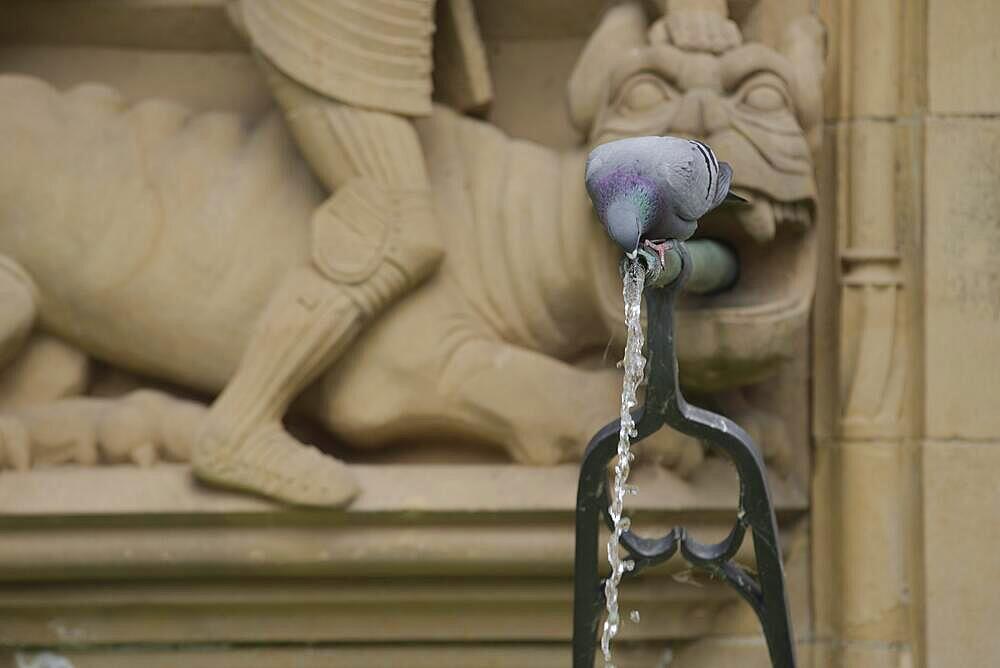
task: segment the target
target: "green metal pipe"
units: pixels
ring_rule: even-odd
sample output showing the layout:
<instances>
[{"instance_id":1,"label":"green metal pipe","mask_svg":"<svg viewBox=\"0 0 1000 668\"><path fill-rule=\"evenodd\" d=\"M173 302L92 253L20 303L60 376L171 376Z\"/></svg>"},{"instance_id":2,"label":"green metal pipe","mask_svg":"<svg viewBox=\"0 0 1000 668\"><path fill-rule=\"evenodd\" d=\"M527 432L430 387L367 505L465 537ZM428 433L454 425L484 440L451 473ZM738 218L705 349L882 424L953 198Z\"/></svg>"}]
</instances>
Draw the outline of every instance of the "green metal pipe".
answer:
<instances>
[{"instance_id":1,"label":"green metal pipe","mask_svg":"<svg viewBox=\"0 0 1000 668\"><path fill-rule=\"evenodd\" d=\"M699 239L686 242L669 242L671 246L664 251L662 263L656 252L643 246L638 252L639 260L645 265L647 272L647 284L656 287L663 287L673 282L679 276L682 266L682 260L677 244L684 243L688 251L692 264L691 273L684 288L686 292L702 295L717 293L732 287L739 275L739 262L737 256L729 247L710 239Z\"/></svg>"}]
</instances>

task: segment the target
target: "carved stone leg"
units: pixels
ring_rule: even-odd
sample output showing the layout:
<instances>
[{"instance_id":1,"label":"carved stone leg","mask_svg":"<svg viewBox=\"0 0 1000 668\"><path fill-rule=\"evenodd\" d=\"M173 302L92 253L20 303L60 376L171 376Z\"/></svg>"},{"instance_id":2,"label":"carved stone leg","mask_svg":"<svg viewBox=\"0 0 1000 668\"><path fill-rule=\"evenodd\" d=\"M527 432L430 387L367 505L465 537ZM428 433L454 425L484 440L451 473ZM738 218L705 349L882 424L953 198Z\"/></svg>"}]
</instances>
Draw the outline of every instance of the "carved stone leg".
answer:
<instances>
[{"instance_id":1,"label":"carved stone leg","mask_svg":"<svg viewBox=\"0 0 1000 668\"><path fill-rule=\"evenodd\" d=\"M360 330L395 300L410 291L436 269L442 253L434 235L414 221L429 221L427 192L391 189L364 178L353 178L339 188L336 194L316 211L313 220L313 265L292 272L278 289L258 321L236 373L211 409L207 425L197 441L192 456L195 473L204 480L227 486L253 491L295 504L337 507L350 501L358 490L351 475L341 463L293 440L282 428L281 419L292 400L345 350Z\"/></svg>"},{"instance_id":2,"label":"carved stone leg","mask_svg":"<svg viewBox=\"0 0 1000 668\"><path fill-rule=\"evenodd\" d=\"M507 449L516 460L533 464L550 464L578 459L595 432L617 416L622 382L621 372L611 369L590 370L581 369L536 352L497 342L478 341L468 344L457 353L446 374L454 401L475 433L488 436L498 445ZM647 438L638 448L644 448L645 455L674 469L683 476L702 462L702 449L698 441L681 434Z\"/></svg>"},{"instance_id":3,"label":"carved stone leg","mask_svg":"<svg viewBox=\"0 0 1000 668\"><path fill-rule=\"evenodd\" d=\"M10 258L0 255L0 367L4 367L21 348L33 326L36 313L36 306L34 285L26 271Z\"/></svg>"},{"instance_id":4,"label":"carved stone leg","mask_svg":"<svg viewBox=\"0 0 1000 668\"><path fill-rule=\"evenodd\" d=\"M345 349L362 327L362 311L345 290L309 267L292 272L278 289L257 324L236 373L211 408L207 420L194 446L192 461L195 475L211 483L252 491L297 504L324 506L342 505L353 499L359 488L344 464L300 443L286 433L280 422L292 399Z\"/></svg>"}]
</instances>

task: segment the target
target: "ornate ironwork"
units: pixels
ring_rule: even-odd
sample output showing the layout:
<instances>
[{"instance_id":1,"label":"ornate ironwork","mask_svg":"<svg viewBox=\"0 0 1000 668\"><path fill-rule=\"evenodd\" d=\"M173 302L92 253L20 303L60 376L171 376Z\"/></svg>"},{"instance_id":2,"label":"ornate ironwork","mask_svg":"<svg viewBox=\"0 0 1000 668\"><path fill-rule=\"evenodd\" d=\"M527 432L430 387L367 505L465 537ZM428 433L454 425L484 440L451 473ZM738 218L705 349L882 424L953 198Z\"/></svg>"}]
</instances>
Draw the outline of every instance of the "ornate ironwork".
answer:
<instances>
[{"instance_id":1,"label":"ornate ironwork","mask_svg":"<svg viewBox=\"0 0 1000 668\"><path fill-rule=\"evenodd\" d=\"M674 334L674 318L676 298L691 274L691 258L684 243L675 245L683 263L676 279L661 288L647 285L644 294L647 307L648 382L644 405L634 413L638 435L632 442L639 442L665 425L699 439L728 457L737 470L740 482L739 507L732 530L724 540L713 544L702 544L689 535L684 527L676 527L660 538L645 538L629 530L622 537L622 545L636 566L623 577L632 578L648 567L666 561L679 551L687 562L727 582L752 606L761 624L773 665L780 668L795 668L792 635L776 521L762 457L749 435L730 419L688 404L680 391ZM582 463L577 496L574 595L573 668L593 668L598 628L604 607L603 581L599 574L598 547L600 518L611 528L608 465L617 454L619 419L602 428L591 440ZM756 577L733 561L748 528L751 532L756 560Z\"/></svg>"}]
</instances>

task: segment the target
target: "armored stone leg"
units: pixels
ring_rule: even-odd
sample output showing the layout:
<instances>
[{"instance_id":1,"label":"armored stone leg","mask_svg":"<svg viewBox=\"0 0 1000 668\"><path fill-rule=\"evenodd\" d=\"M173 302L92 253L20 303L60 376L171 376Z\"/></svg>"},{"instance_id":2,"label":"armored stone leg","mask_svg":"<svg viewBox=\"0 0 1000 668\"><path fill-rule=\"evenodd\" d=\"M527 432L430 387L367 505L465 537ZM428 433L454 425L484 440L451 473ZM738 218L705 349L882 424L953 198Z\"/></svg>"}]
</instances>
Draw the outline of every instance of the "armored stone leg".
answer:
<instances>
[{"instance_id":1,"label":"armored stone leg","mask_svg":"<svg viewBox=\"0 0 1000 668\"><path fill-rule=\"evenodd\" d=\"M262 55L258 60L300 148L318 178L334 195L313 215L313 265L291 274L273 297L250 341L237 372L210 410L209 417L192 453L194 472L207 481L260 493L297 504L331 506L346 504L358 491L346 466L292 439L281 426L281 418L293 398L344 351L360 330L391 302L406 294L435 269L442 254L436 235L428 179L419 140L409 120L396 114L356 108L320 93L283 74Z\"/></svg>"},{"instance_id":2,"label":"armored stone leg","mask_svg":"<svg viewBox=\"0 0 1000 668\"><path fill-rule=\"evenodd\" d=\"M0 368L6 365L21 348L33 326L36 313L35 289L32 281L26 271L10 258L0 255Z\"/></svg>"},{"instance_id":3,"label":"armored stone leg","mask_svg":"<svg viewBox=\"0 0 1000 668\"><path fill-rule=\"evenodd\" d=\"M293 272L277 290L258 322L236 373L211 408L206 423L196 440L192 460L195 474L207 482L252 491L293 503L333 507L349 502L359 489L345 465L311 447L299 443L283 430L281 419L293 398L343 351L363 325L363 313L347 292L310 267Z\"/></svg>"},{"instance_id":4,"label":"armored stone leg","mask_svg":"<svg viewBox=\"0 0 1000 668\"><path fill-rule=\"evenodd\" d=\"M359 177L345 184L313 216L313 264L291 273L272 297L257 324L235 375L211 408L207 424L194 447L192 458L195 473L206 481L256 492L301 505L335 506L347 503L358 491L351 475L341 463L293 440L281 427L281 419L293 398L343 353L361 329L395 300L413 289L436 268L442 254L435 240L413 225L411 215L429 210L427 193L390 189Z\"/></svg>"}]
</instances>

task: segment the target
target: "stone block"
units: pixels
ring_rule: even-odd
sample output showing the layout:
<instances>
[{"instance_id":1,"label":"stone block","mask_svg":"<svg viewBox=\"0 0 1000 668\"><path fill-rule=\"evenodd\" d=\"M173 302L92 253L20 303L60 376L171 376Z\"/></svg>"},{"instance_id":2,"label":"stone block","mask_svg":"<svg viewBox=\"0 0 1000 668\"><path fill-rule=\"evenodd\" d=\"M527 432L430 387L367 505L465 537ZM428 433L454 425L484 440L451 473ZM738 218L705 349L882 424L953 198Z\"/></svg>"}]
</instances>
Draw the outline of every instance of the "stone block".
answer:
<instances>
[{"instance_id":1,"label":"stone block","mask_svg":"<svg viewBox=\"0 0 1000 668\"><path fill-rule=\"evenodd\" d=\"M901 495L906 465L899 445L891 442L854 442L819 447L813 489L814 507L813 582L813 600L817 634L830 635L849 641L876 642L900 642L904 639L908 607L905 574L905 510Z\"/></svg>"},{"instance_id":2,"label":"stone block","mask_svg":"<svg viewBox=\"0 0 1000 668\"><path fill-rule=\"evenodd\" d=\"M0 72L35 76L47 81L62 91L87 82L101 81L117 89L127 104L133 104L148 98L169 98L198 111L229 111L245 113L249 117L256 117L268 111L273 105L272 99L249 54L229 51L201 52L169 50L156 51L92 46L65 47L28 45L9 46L0 41ZM0 25L4 22L0 9Z\"/></svg>"},{"instance_id":3,"label":"stone block","mask_svg":"<svg viewBox=\"0 0 1000 668\"><path fill-rule=\"evenodd\" d=\"M732 636L701 639L678 648L674 653L672 661L668 665L672 668L713 668L723 666L738 666L742 668L768 668L772 666L764 639L760 636ZM798 642L795 651L797 665L804 668L816 665L814 659L814 646L808 642Z\"/></svg>"},{"instance_id":4,"label":"stone block","mask_svg":"<svg viewBox=\"0 0 1000 668\"><path fill-rule=\"evenodd\" d=\"M995 666L1000 652L1000 636L996 631L996 621L1000 616L1000 558L1000 523L996 520L1000 501L1000 442L988 443L938 442L925 443L923 458L924 483L923 502L926 604L926 657L928 666Z\"/></svg>"},{"instance_id":5,"label":"stone block","mask_svg":"<svg viewBox=\"0 0 1000 668\"><path fill-rule=\"evenodd\" d=\"M495 99L487 119L515 136L559 147L570 147L580 143L582 137L570 122L566 106L566 82L584 44L585 39L569 37L556 40L503 40L487 38L486 47L496 92Z\"/></svg>"},{"instance_id":6,"label":"stone block","mask_svg":"<svg viewBox=\"0 0 1000 668\"><path fill-rule=\"evenodd\" d=\"M1000 411L996 411L996 398L1000 393L1000 378L996 362L1000 345L1000 215L1000 119L939 120L928 121L926 150L925 315L926 341L926 436L938 439L988 439L1000 436Z\"/></svg>"},{"instance_id":7,"label":"stone block","mask_svg":"<svg viewBox=\"0 0 1000 668\"><path fill-rule=\"evenodd\" d=\"M509 665L524 668L543 668L568 663L571 649L565 644L507 644L454 645L427 644L398 646L345 646L233 648L217 647L188 650L178 649L115 648L90 650L24 651L0 652L0 668L132 668L136 666L147 668L174 668L179 665L218 668L323 668L334 666L341 668L365 668L389 666L404 666L408 668L490 668ZM654 665L649 662L635 665Z\"/></svg>"},{"instance_id":8,"label":"stone block","mask_svg":"<svg viewBox=\"0 0 1000 668\"><path fill-rule=\"evenodd\" d=\"M127 48L170 49L241 50L245 47L243 41L229 20L223 0L199 0L162 3L155 0L141 0L123 3L116 0L73 0L62 4L56 13L49 6L29 0L13 0L0 6L0 42L22 44L77 45L85 44Z\"/></svg>"},{"instance_id":9,"label":"stone block","mask_svg":"<svg viewBox=\"0 0 1000 668\"><path fill-rule=\"evenodd\" d=\"M841 513L840 544L843 551L840 577L843 606L841 613L842 633L846 639L879 640L900 638L905 603L904 598L902 526L902 501L899 497L900 481L900 459L898 445L890 443L850 443L841 446Z\"/></svg>"},{"instance_id":10,"label":"stone block","mask_svg":"<svg viewBox=\"0 0 1000 668\"><path fill-rule=\"evenodd\" d=\"M928 55L930 112L938 114L983 114L1000 112L1000 77L995 76L996 64L1000 58L1000 4L993 0L928 0Z\"/></svg>"},{"instance_id":11,"label":"stone block","mask_svg":"<svg viewBox=\"0 0 1000 668\"><path fill-rule=\"evenodd\" d=\"M309 513L259 499L208 489L193 482L186 467L163 464L144 471L129 467L67 468L3 473L0 497L0 646L58 648L119 644L278 643L569 642L572 613L573 510L577 475L576 464L542 468L465 465L354 465L365 490L349 510ZM640 610L643 622L626 626L622 640L663 642L713 633L720 609L742 603L734 592L718 581L695 587L670 577L684 565L676 559L627 584L621 597L624 608ZM638 467L634 479L643 491L633 504L637 529L652 536L677 523L685 524L703 540L721 540L732 522L734 480L717 471L715 484L666 483L664 472ZM771 488L786 538L807 508L802 492L775 478ZM535 665L511 660L496 665ZM419 490L404 481L422 480Z\"/></svg>"},{"instance_id":12,"label":"stone block","mask_svg":"<svg viewBox=\"0 0 1000 668\"><path fill-rule=\"evenodd\" d=\"M814 662L815 668L912 668L913 662L911 654L908 648L889 644L849 643L830 649L829 659L825 662L819 661ZM964 664L939 664L943 665L960 665Z\"/></svg>"}]
</instances>

